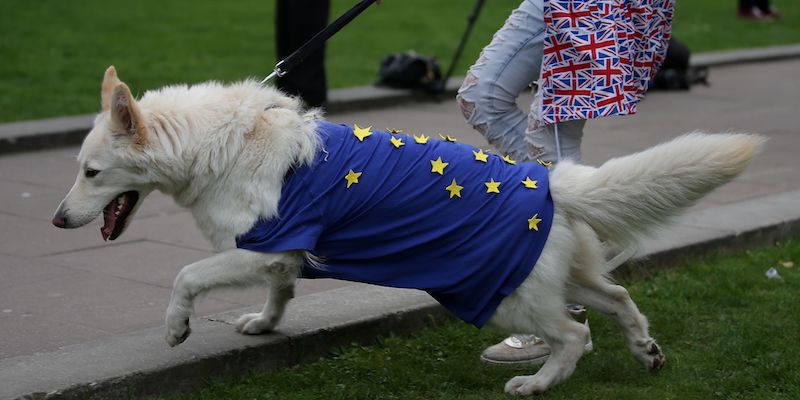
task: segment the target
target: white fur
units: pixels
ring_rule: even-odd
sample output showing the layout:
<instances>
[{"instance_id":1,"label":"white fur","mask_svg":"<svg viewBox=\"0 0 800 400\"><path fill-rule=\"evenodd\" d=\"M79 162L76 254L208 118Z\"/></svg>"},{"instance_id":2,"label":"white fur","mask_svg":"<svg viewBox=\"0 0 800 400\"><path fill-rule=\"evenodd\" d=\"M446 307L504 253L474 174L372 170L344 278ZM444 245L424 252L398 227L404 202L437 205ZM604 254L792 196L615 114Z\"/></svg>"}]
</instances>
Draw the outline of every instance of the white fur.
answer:
<instances>
[{"instance_id":1,"label":"white fur","mask_svg":"<svg viewBox=\"0 0 800 400\"><path fill-rule=\"evenodd\" d=\"M211 82L194 86L173 86L146 93L139 102L127 103L111 68L103 91L104 107L80 152L81 173L58 210L70 220L66 227L80 226L94 219L105 204L123 191L138 190L142 197L156 189L173 196L178 203L191 209L203 233L218 247L225 240L248 231L257 218L275 216L284 175L292 168L311 162L320 144L314 130L320 113L305 111L297 101L251 80L227 86ZM601 240L621 245L628 244L742 171L764 140L758 136L739 134L706 135L693 133L637 154L612 160L597 168L563 162L551 171L551 189L556 208L549 239L532 273L513 294L504 300L488 323L511 332L531 332L543 337L552 348L552 355L536 375L515 377L506 384L506 391L513 394L539 393L569 377L589 336L588 328L570 319L564 311L566 302L579 302L608 315L618 323L634 356L649 370L663 366L664 356L649 334L646 320L622 287L610 283L604 276ZM295 278L308 255L298 251L266 255L235 248L185 267L176 279L166 318L168 344L175 346L187 338L193 301L200 294L219 286L269 285L269 298L262 312L242 316L236 326L244 334L265 333L276 326L291 295ZM125 107L141 119L126 125ZM93 179L82 176L86 167L102 171Z\"/></svg>"}]
</instances>

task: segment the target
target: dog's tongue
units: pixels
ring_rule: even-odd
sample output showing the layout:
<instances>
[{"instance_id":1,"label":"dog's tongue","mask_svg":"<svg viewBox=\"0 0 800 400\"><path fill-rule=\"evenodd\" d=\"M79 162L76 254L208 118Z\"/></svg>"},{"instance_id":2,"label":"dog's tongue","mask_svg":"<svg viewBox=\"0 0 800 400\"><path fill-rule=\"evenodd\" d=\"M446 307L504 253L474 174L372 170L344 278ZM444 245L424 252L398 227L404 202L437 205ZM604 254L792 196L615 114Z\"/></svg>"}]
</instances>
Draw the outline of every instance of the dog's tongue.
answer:
<instances>
[{"instance_id":1,"label":"dog's tongue","mask_svg":"<svg viewBox=\"0 0 800 400\"><path fill-rule=\"evenodd\" d=\"M113 233L116 226L117 220L116 210L118 210L119 202L117 197L106 206L103 214L104 220L104 224L101 229L101 234L104 241L107 241L108 239Z\"/></svg>"}]
</instances>

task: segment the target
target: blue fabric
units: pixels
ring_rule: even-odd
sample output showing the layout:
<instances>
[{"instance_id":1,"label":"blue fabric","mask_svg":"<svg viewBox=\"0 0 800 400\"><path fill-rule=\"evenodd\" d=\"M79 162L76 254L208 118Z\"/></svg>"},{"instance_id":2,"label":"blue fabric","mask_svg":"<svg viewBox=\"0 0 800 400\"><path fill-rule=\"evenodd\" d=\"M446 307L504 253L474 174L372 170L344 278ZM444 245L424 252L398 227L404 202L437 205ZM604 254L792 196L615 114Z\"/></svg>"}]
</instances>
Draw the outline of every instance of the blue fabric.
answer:
<instances>
[{"instance_id":1,"label":"blue fabric","mask_svg":"<svg viewBox=\"0 0 800 400\"><path fill-rule=\"evenodd\" d=\"M375 131L361 142L350 127L323 122L317 130L325 145L313 165L299 168L288 177L283 187L277 217L259 220L249 232L237 237L237 247L260 252L306 250L325 259L322 268L304 266L303 277L341 279L395 287L423 289L461 319L480 327L489 319L503 298L512 293L530 273L542 250L549 232L553 213L546 168L536 163L523 163L513 166L495 154L489 154L485 163L475 159L473 146L432 139L425 144L416 143L413 137ZM448 164L442 175L432 172L432 161L440 158ZM348 189L345 178L351 170L363 174ZM454 178L462 188L459 198L447 190ZM500 183L499 193L488 193L485 183L493 180ZM521 182L527 178L538 181L538 188L526 188ZM535 214L541 221L535 230L530 229L529 221ZM398 148L390 142L393 136L405 144Z\"/></svg>"}]
</instances>

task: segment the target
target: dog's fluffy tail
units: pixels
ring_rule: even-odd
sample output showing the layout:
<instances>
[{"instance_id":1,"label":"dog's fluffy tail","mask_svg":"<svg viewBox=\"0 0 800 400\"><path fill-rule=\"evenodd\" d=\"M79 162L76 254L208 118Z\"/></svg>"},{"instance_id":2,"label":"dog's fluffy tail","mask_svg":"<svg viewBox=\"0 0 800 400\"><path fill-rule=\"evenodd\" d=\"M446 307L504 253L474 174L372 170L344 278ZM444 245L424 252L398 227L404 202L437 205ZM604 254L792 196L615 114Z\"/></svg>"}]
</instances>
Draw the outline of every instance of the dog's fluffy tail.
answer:
<instances>
[{"instance_id":1,"label":"dog's fluffy tail","mask_svg":"<svg viewBox=\"0 0 800 400\"><path fill-rule=\"evenodd\" d=\"M707 193L731 180L740 173L759 150L766 139L762 136L747 134L711 134L691 133L639 153L610 160L598 168L584 166L563 162L553 170L550 181L552 195L557 208L569 217L585 221L597 232L601 239L617 242L633 241L640 235L661 224L693 204Z\"/></svg>"}]
</instances>

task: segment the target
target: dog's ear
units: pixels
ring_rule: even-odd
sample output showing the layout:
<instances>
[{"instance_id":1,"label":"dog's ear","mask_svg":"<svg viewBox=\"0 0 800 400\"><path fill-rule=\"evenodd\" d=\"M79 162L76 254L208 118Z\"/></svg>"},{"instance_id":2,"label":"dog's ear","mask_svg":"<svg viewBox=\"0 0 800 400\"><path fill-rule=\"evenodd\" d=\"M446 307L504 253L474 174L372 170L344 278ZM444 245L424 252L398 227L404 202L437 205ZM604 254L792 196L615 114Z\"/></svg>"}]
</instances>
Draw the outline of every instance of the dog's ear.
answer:
<instances>
[{"instance_id":1,"label":"dog's ear","mask_svg":"<svg viewBox=\"0 0 800 400\"><path fill-rule=\"evenodd\" d=\"M130 137L136 144L142 145L146 142L147 136L147 129L140 110L130 90L126 84L120 82L114 87L110 97L110 112L112 120L122 129L125 135Z\"/></svg>"},{"instance_id":2,"label":"dog's ear","mask_svg":"<svg viewBox=\"0 0 800 400\"><path fill-rule=\"evenodd\" d=\"M116 86L122 83L118 76L114 66L109 66L105 72L101 88L101 107L102 111L106 111L110 110L111 104L111 97Z\"/></svg>"}]
</instances>

